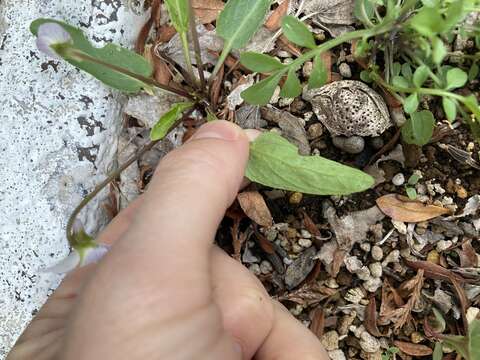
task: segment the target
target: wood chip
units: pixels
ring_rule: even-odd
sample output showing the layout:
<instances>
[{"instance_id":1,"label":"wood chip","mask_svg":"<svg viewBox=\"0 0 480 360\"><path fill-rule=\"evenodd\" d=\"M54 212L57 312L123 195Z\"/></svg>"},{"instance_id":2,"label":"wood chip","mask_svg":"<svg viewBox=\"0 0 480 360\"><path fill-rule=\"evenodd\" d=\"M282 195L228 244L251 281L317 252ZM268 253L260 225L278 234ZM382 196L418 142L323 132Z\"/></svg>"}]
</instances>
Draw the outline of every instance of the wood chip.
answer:
<instances>
[{"instance_id":1,"label":"wood chip","mask_svg":"<svg viewBox=\"0 0 480 360\"><path fill-rule=\"evenodd\" d=\"M242 209L248 217L260 226L269 227L273 225L273 219L269 209L268 208L262 195L257 191L245 191L237 195L237 199Z\"/></svg>"},{"instance_id":2,"label":"wood chip","mask_svg":"<svg viewBox=\"0 0 480 360\"><path fill-rule=\"evenodd\" d=\"M425 205L417 201L409 201L400 197L396 194L390 194L380 197L375 201L382 212L394 220L411 223L416 223L432 219L441 215L448 214L450 210L442 207L431 205Z\"/></svg>"},{"instance_id":3,"label":"wood chip","mask_svg":"<svg viewBox=\"0 0 480 360\"><path fill-rule=\"evenodd\" d=\"M396 340L397 341L394 341L395 346L396 346L404 353L411 356L428 356L432 354L433 353L432 349L425 345L412 343L401 341Z\"/></svg>"},{"instance_id":4,"label":"wood chip","mask_svg":"<svg viewBox=\"0 0 480 360\"><path fill-rule=\"evenodd\" d=\"M287 14L289 6L290 0L284 0L271 14L265 23L265 27L271 31L275 31L279 29L281 26L281 19Z\"/></svg>"},{"instance_id":5,"label":"wood chip","mask_svg":"<svg viewBox=\"0 0 480 360\"><path fill-rule=\"evenodd\" d=\"M220 0L192 0L192 5L195 14L202 24L206 24L215 21L220 13L224 7L224 3Z\"/></svg>"}]
</instances>

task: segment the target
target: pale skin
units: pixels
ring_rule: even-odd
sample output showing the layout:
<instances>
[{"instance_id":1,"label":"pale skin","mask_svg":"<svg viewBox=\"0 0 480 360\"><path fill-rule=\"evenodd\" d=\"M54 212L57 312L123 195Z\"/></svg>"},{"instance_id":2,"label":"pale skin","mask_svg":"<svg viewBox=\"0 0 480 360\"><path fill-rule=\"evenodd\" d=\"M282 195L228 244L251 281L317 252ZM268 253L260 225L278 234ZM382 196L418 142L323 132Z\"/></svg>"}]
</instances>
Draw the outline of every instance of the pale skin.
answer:
<instances>
[{"instance_id":1,"label":"pale skin","mask_svg":"<svg viewBox=\"0 0 480 360\"><path fill-rule=\"evenodd\" d=\"M98 238L99 242L113 244L111 251L97 264L78 269L67 276L23 333L6 360L32 359L41 360L61 359L66 360L101 359L240 360L252 359L265 360L301 359L306 360L328 360L327 355L318 339L280 304L271 300L260 282L246 269L213 244L215 233L225 211L233 201L241 185L248 156L248 144L253 135L230 123L218 121L202 126L188 143L166 156L160 163L146 193L117 216Z\"/></svg>"}]
</instances>

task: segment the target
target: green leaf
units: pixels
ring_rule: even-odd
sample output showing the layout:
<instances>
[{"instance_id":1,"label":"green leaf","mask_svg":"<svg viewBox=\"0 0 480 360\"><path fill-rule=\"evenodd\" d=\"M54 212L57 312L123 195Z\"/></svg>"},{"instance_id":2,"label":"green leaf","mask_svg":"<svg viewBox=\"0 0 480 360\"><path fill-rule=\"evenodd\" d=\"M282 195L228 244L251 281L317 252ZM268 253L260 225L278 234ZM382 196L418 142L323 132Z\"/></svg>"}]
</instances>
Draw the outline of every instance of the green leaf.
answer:
<instances>
[{"instance_id":1,"label":"green leaf","mask_svg":"<svg viewBox=\"0 0 480 360\"><path fill-rule=\"evenodd\" d=\"M372 22L371 20L374 16L374 7L370 0L355 0L354 12L353 12L355 17L365 25L367 26L371 26Z\"/></svg>"},{"instance_id":2,"label":"green leaf","mask_svg":"<svg viewBox=\"0 0 480 360\"><path fill-rule=\"evenodd\" d=\"M368 83L374 82L369 71L365 70L362 70L360 73L360 79L365 82Z\"/></svg>"},{"instance_id":3,"label":"green leaf","mask_svg":"<svg viewBox=\"0 0 480 360\"><path fill-rule=\"evenodd\" d=\"M435 345L432 357L432 360L442 360L443 356L443 352L442 345L440 342L436 342Z\"/></svg>"},{"instance_id":4,"label":"green leaf","mask_svg":"<svg viewBox=\"0 0 480 360\"><path fill-rule=\"evenodd\" d=\"M73 43L72 48L80 51L91 57L108 64L125 69L135 74L145 77L150 77L153 71L152 67L146 59L132 51L113 44L108 44L101 48L94 47L89 41L81 30L63 22L52 19L41 18L32 22L30 26L30 31L36 36L40 25L46 23L56 23L63 27L70 35ZM110 87L120 90L126 93L136 93L149 86L144 83L130 76L123 74L104 65L72 57L63 57L66 61L80 69L90 74Z\"/></svg>"},{"instance_id":5,"label":"green leaf","mask_svg":"<svg viewBox=\"0 0 480 360\"><path fill-rule=\"evenodd\" d=\"M445 31L450 30L462 21L465 16L469 12L464 10L464 0L456 0L451 2L448 6L446 13L445 26Z\"/></svg>"},{"instance_id":6,"label":"green leaf","mask_svg":"<svg viewBox=\"0 0 480 360\"><path fill-rule=\"evenodd\" d=\"M406 113L409 114L413 113L417 110L419 103L419 98L417 93L411 93L405 100L403 106Z\"/></svg>"},{"instance_id":7,"label":"green leaf","mask_svg":"<svg viewBox=\"0 0 480 360\"><path fill-rule=\"evenodd\" d=\"M274 188L319 195L340 195L363 191L373 186L374 182L373 178L361 171L318 156L300 156L296 147L280 136L271 132L267 132L259 136L250 146L250 156L246 171L246 177L255 182Z\"/></svg>"},{"instance_id":8,"label":"green leaf","mask_svg":"<svg viewBox=\"0 0 480 360\"><path fill-rule=\"evenodd\" d=\"M412 113L410 117L402 128L402 136L405 142L410 144L414 144L420 146L427 144L430 140L432 136L435 124L435 120L432 113L424 109L423 111Z\"/></svg>"},{"instance_id":9,"label":"green leaf","mask_svg":"<svg viewBox=\"0 0 480 360\"><path fill-rule=\"evenodd\" d=\"M453 122L456 118L457 112L457 106L455 102L449 98L447 97L443 97L442 99L442 103L443 109L447 118L449 122Z\"/></svg>"},{"instance_id":10,"label":"green leaf","mask_svg":"<svg viewBox=\"0 0 480 360\"><path fill-rule=\"evenodd\" d=\"M188 0L165 0L165 4L171 20L173 26L174 26L178 33L184 33L188 32L189 18L189 11Z\"/></svg>"},{"instance_id":11,"label":"green leaf","mask_svg":"<svg viewBox=\"0 0 480 360\"><path fill-rule=\"evenodd\" d=\"M181 102L173 105L171 109L164 114L157 122L151 130L150 135L150 139L153 141L160 140L165 137L172 126L182 117L182 113L187 110L193 107L194 104L191 102Z\"/></svg>"},{"instance_id":12,"label":"green leaf","mask_svg":"<svg viewBox=\"0 0 480 360\"><path fill-rule=\"evenodd\" d=\"M400 75L402 67L402 65L400 63L396 62L394 62L392 68L392 74L393 76L397 76Z\"/></svg>"},{"instance_id":13,"label":"green leaf","mask_svg":"<svg viewBox=\"0 0 480 360\"><path fill-rule=\"evenodd\" d=\"M401 72L403 77L407 79L410 82L412 79L412 75L413 77L411 66L407 63L403 63L402 66Z\"/></svg>"},{"instance_id":14,"label":"green leaf","mask_svg":"<svg viewBox=\"0 0 480 360\"><path fill-rule=\"evenodd\" d=\"M281 69L286 66L276 59L270 56L263 54L252 52L245 52L241 54L240 59L241 64L248 68L250 70L256 72L265 73L269 73Z\"/></svg>"},{"instance_id":15,"label":"green leaf","mask_svg":"<svg viewBox=\"0 0 480 360\"><path fill-rule=\"evenodd\" d=\"M407 195L411 200L415 200L417 197L417 193L415 188L411 187L406 187L406 191Z\"/></svg>"},{"instance_id":16,"label":"green leaf","mask_svg":"<svg viewBox=\"0 0 480 360\"><path fill-rule=\"evenodd\" d=\"M413 83L416 87L420 88L428 78L429 76L429 68L425 65L420 65L415 71L413 75Z\"/></svg>"},{"instance_id":17,"label":"green leaf","mask_svg":"<svg viewBox=\"0 0 480 360\"><path fill-rule=\"evenodd\" d=\"M473 359L480 359L480 320L476 319L469 324L469 332L470 358Z\"/></svg>"},{"instance_id":18,"label":"green leaf","mask_svg":"<svg viewBox=\"0 0 480 360\"><path fill-rule=\"evenodd\" d=\"M326 84L328 77L328 71L325 66L322 60L321 55L317 55L314 60L312 72L310 75L308 82L308 89L318 88Z\"/></svg>"},{"instance_id":19,"label":"green leaf","mask_svg":"<svg viewBox=\"0 0 480 360\"><path fill-rule=\"evenodd\" d=\"M254 105L266 105L269 101L273 95L274 91L285 71L280 71L257 83L245 90L241 93L241 97L248 103Z\"/></svg>"},{"instance_id":20,"label":"green leaf","mask_svg":"<svg viewBox=\"0 0 480 360\"><path fill-rule=\"evenodd\" d=\"M224 49L222 53L226 52L228 54L232 49L239 49L245 46L262 24L271 4L272 0L229 0L217 19L217 23L216 33L225 40Z\"/></svg>"},{"instance_id":21,"label":"green leaf","mask_svg":"<svg viewBox=\"0 0 480 360\"><path fill-rule=\"evenodd\" d=\"M475 79L476 79L479 74L479 67L477 63L473 63L470 68L469 71L468 76L468 80L471 81Z\"/></svg>"},{"instance_id":22,"label":"green leaf","mask_svg":"<svg viewBox=\"0 0 480 360\"><path fill-rule=\"evenodd\" d=\"M420 178L420 176L416 174L412 174L409 178L407 182L407 184L412 186L417 184Z\"/></svg>"},{"instance_id":23,"label":"green leaf","mask_svg":"<svg viewBox=\"0 0 480 360\"><path fill-rule=\"evenodd\" d=\"M447 49L443 41L438 37L433 37L432 40L432 58L433 62L437 65L441 64L443 60L447 54Z\"/></svg>"},{"instance_id":24,"label":"green leaf","mask_svg":"<svg viewBox=\"0 0 480 360\"><path fill-rule=\"evenodd\" d=\"M402 76L394 76L392 80L392 84L397 87L403 88L407 88L409 87L409 83L407 79L406 79Z\"/></svg>"},{"instance_id":25,"label":"green leaf","mask_svg":"<svg viewBox=\"0 0 480 360\"><path fill-rule=\"evenodd\" d=\"M446 89L449 90L462 87L465 85L468 80L468 75L462 70L458 68L453 68L449 70L448 69L446 76L446 81L447 85Z\"/></svg>"},{"instance_id":26,"label":"green leaf","mask_svg":"<svg viewBox=\"0 0 480 360\"><path fill-rule=\"evenodd\" d=\"M299 79L296 73L296 69L290 69L286 80L281 90L280 95L281 97L288 98L294 98L298 96L302 93L302 87Z\"/></svg>"},{"instance_id":27,"label":"green leaf","mask_svg":"<svg viewBox=\"0 0 480 360\"><path fill-rule=\"evenodd\" d=\"M283 17L282 22L282 29L285 36L292 42L300 46L305 47L312 49L316 47L315 40L312 33L311 33L306 25L295 17L290 15L288 15Z\"/></svg>"},{"instance_id":28,"label":"green leaf","mask_svg":"<svg viewBox=\"0 0 480 360\"><path fill-rule=\"evenodd\" d=\"M442 16L438 8L423 7L410 19L409 23L415 30L426 37L430 37L442 32L444 29L444 21Z\"/></svg>"},{"instance_id":29,"label":"green leaf","mask_svg":"<svg viewBox=\"0 0 480 360\"><path fill-rule=\"evenodd\" d=\"M446 328L446 323L445 319L439 310L434 307L432 307L432 310L434 314L435 318L437 331L439 331L441 334Z\"/></svg>"}]
</instances>

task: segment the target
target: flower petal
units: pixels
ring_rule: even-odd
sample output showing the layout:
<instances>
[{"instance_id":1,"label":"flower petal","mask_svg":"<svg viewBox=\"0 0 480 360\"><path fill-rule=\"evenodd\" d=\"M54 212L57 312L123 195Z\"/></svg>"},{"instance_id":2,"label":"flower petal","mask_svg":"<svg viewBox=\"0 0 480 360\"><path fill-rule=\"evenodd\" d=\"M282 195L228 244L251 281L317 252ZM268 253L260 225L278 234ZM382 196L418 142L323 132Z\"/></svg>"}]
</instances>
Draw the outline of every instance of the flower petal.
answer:
<instances>
[{"instance_id":1,"label":"flower petal","mask_svg":"<svg viewBox=\"0 0 480 360\"><path fill-rule=\"evenodd\" d=\"M55 51L51 47L52 45L66 43L71 42L71 37L69 33L60 25L56 23L45 23L41 25L38 28L36 44L39 50L48 55L54 57L59 57Z\"/></svg>"},{"instance_id":2,"label":"flower petal","mask_svg":"<svg viewBox=\"0 0 480 360\"><path fill-rule=\"evenodd\" d=\"M84 266L89 264L98 262L109 250L110 246L102 244L100 244L95 247L90 248L86 249L82 260L80 266Z\"/></svg>"},{"instance_id":3,"label":"flower petal","mask_svg":"<svg viewBox=\"0 0 480 360\"><path fill-rule=\"evenodd\" d=\"M43 273L51 273L64 274L69 272L76 268L80 263L80 257L79 253L75 250L73 250L68 256L56 264L50 267L43 269L38 270Z\"/></svg>"}]
</instances>

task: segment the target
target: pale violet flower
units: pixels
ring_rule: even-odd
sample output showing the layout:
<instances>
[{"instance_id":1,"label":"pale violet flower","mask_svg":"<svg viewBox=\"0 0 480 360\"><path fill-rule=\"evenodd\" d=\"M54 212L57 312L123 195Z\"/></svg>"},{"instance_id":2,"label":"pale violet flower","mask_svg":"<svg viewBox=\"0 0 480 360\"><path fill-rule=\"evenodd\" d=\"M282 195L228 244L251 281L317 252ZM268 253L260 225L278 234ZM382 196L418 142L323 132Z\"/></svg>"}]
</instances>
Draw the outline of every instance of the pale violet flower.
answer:
<instances>
[{"instance_id":1,"label":"pale violet flower","mask_svg":"<svg viewBox=\"0 0 480 360\"><path fill-rule=\"evenodd\" d=\"M52 46L62 44L67 44L72 42L72 39L70 35L62 26L58 24L53 22L49 22L40 25L38 29L37 35L36 44L39 50L48 55L52 57L59 57L58 55Z\"/></svg>"},{"instance_id":2,"label":"pale violet flower","mask_svg":"<svg viewBox=\"0 0 480 360\"><path fill-rule=\"evenodd\" d=\"M69 272L79 267L85 266L89 264L98 262L108 251L110 247L107 245L101 244L97 244L97 245L83 249L80 251L73 249L68 256L56 264L50 267L41 270L41 272L47 272L51 273L64 274Z\"/></svg>"}]
</instances>

